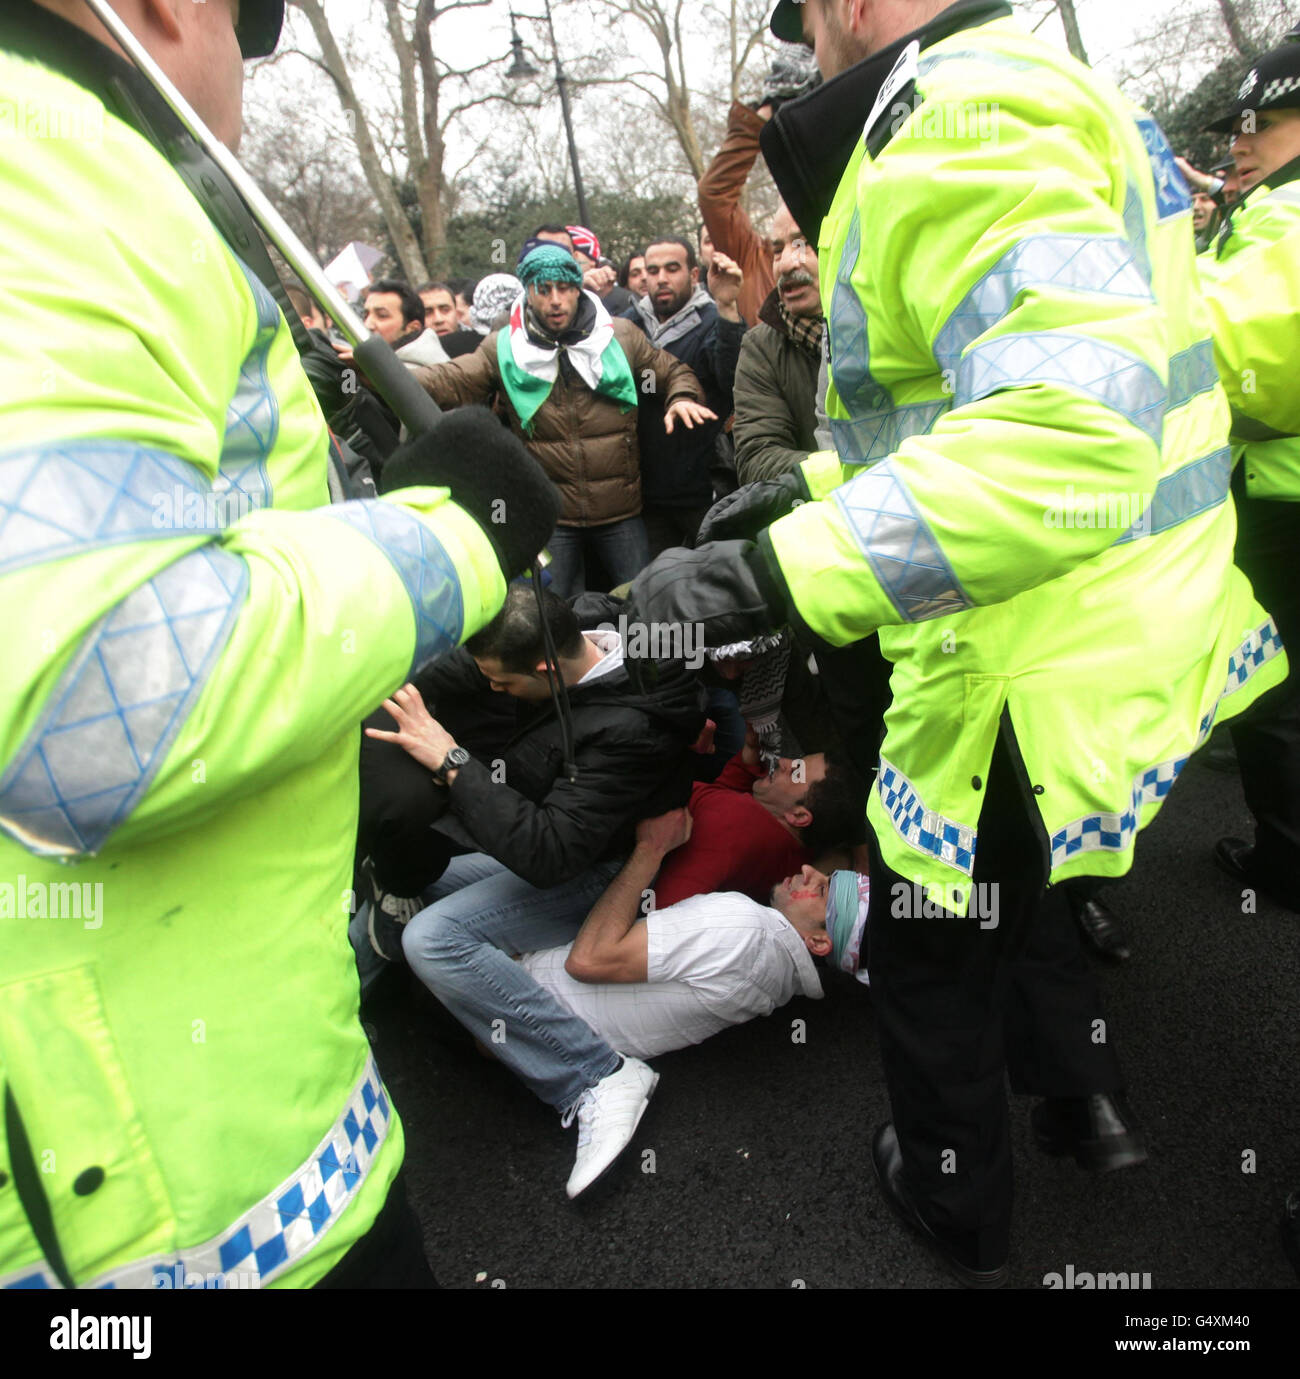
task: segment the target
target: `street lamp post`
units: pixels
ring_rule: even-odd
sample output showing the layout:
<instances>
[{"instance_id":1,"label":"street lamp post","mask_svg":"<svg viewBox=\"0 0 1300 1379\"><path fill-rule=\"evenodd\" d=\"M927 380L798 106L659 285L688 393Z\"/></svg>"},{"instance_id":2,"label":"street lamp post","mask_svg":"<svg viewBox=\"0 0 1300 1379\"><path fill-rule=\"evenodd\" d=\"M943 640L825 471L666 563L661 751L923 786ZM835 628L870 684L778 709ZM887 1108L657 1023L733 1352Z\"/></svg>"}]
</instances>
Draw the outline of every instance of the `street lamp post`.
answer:
<instances>
[{"instance_id":1,"label":"street lamp post","mask_svg":"<svg viewBox=\"0 0 1300 1379\"><path fill-rule=\"evenodd\" d=\"M587 206L572 121L568 90L568 80L562 68L549 0L544 0L546 22L553 52L556 84L559 94L574 182L579 220L581 224L589 228L591 223ZM536 71L523 55L523 46L515 25L516 17L540 20L539 16L518 16L510 10L512 28L511 37L513 60L507 75L513 78L524 78L536 75Z\"/></svg>"}]
</instances>

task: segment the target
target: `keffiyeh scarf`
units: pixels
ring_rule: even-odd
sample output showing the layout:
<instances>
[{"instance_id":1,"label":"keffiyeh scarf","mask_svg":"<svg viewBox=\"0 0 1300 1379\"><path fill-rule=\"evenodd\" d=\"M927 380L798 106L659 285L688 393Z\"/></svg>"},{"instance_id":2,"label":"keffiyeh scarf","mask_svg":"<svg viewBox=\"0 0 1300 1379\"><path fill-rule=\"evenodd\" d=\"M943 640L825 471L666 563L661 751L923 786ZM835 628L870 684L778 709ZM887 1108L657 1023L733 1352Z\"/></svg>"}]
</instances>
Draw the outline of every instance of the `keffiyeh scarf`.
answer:
<instances>
[{"instance_id":1,"label":"keffiyeh scarf","mask_svg":"<svg viewBox=\"0 0 1300 1379\"><path fill-rule=\"evenodd\" d=\"M609 313L593 293L583 290L574 326L559 340L550 338L533 316L522 293L511 307L509 327L497 336L498 364L506 394L525 431L529 430L533 417L549 395L559 372L561 350L580 379L595 392L618 402L624 412L636 407L638 401L635 383L624 351L615 338Z\"/></svg>"},{"instance_id":2,"label":"keffiyeh scarf","mask_svg":"<svg viewBox=\"0 0 1300 1379\"><path fill-rule=\"evenodd\" d=\"M781 757L781 737L779 717L792 647L789 635L783 632L751 641L731 644L706 652L711 661L748 660L754 662L745 670L737 693L741 715L758 733L760 762L769 773L775 769Z\"/></svg>"}]
</instances>

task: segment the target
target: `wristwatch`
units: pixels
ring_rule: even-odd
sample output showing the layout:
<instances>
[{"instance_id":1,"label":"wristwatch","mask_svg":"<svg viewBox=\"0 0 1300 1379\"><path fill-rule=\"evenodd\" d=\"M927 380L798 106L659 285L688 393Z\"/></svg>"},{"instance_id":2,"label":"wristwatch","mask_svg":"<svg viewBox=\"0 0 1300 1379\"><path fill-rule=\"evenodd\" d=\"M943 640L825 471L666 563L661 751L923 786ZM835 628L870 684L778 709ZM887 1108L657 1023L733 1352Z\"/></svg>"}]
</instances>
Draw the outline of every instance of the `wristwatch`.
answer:
<instances>
[{"instance_id":1,"label":"wristwatch","mask_svg":"<svg viewBox=\"0 0 1300 1379\"><path fill-rule=\"evenodd\" d=\"M464 748L458 745L452 747L447 753L441 766L433 772L433 778L439 785L445 785L448 772L462 767L471 760L470 753Z\"/></svg>"}]
</instances>

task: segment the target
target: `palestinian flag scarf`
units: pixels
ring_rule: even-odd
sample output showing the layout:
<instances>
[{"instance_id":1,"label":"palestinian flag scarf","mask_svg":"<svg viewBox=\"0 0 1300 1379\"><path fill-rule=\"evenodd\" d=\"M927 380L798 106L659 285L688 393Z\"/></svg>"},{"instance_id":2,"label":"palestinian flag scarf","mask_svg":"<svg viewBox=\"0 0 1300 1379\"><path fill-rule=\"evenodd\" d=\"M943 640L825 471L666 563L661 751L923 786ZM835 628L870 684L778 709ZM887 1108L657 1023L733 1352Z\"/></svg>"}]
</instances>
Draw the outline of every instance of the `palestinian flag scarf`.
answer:
<instances>
[{"instance_id":1,"label":"palestinian flag scarf","mask_svg":"<svg viewBox=\"0 0 1300 1379\"><path fill-rule=\"evenodd\" d=\"M583 290L574 323L557 341L543 335L529 318L526 294L519 295L511 309L509 328L500 332L497 341L498 365L507 396L524 430L529 432L534 415L548 397L558 375L561 349L580 379L595 392L616 401L625 412L637 405L637 392L628 360L614 335L612 321L605 307L593 293Z\"/></svg>"}]
</instances>

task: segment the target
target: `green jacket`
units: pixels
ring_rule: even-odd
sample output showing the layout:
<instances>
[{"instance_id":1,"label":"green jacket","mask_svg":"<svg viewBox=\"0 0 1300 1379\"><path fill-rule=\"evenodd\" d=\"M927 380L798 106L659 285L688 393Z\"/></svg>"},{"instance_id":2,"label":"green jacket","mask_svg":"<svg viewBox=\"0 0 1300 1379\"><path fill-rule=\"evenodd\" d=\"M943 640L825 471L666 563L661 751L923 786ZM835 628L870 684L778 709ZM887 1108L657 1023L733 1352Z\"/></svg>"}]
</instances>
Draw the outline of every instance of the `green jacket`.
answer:
<instances>
[{"instance_id":1,"label":"green jacket","mask_svg":"<svg viewBox=\"0 0 1300 1379\"><path fill-rule=\"evenodd\" d=\"M1244 464L1246 491L1253 498L1300 502L1300 181L1300 160L1293 161L1251 192L1235 210L1212 251L1199 256L1197 262L1213 325L1216 362L1233 410L1232 438Z\"/></svg>"},{"instance_id":2,"label":"green jacket","mask_svg":"<svg viewBox=\"0 0 1300 1379\"><path fill-rule=\"evenodd\" d=\"M816 398L819 357L806 351L792 340L777 309L775 288L760 308L760 321L745 334L735 374L733 438L736 446L736 470L741 483L775 478L801 464L815 448Z\"/></svg>"},{"instance_id":3,"label":"green jacket","mask_svg":"<svg viewBox=\"0 0 1300 1379\"><path fill-rule=\"evenodd\" d=\"M771 527L767 536L799 613L818 635L842 645L879 628L882 651L893 662L892 701L869 815L888 865L964 913L977 847L977 825L1000 716L1010 715L1044 827L1052 878L1127 872L1136 839L1215 720L1235 713L1286 674L1280 638L1231 560L1235 523L1229 492L1228 408L1216 374L1205 309L1196 291L1189 203L1162 132L1103 78L1000 17L965 27L948 11L947 28L907 50L864 126L873 93L849 90L857 135L818 241L823 303L829 320L832 382L826 402L838 453L812 456L803 466L814 498ZM789 109L834 147L813 95Z\"/></svg>"},{"instance_id":4,"label":"green jacket","mask_svg":"<svg viewBox=\"0 0 1300 1379\"><path fill-rule=\"evenodd\" d=\"M6 138L0 260L7 326L0 344L0 579L8 652L0 661L0 1077L26 1144L0 1138L0 1286L152 1286L157 1278L224 1274L241 1284L306 1285L317 1282L372 1225L402 1160L402 1134L357 1019L358 984L347 932L357 810L359 721L413 669L483 626L504 598L504 581L482 530L437 487L327 508L325 424L281 314L156 150L83 88L43 67L0 52L0 97L6 109L62 122L64 132ZM43 1197L53 1230L37 1239Z\"/></svg>"}]
</instances>

